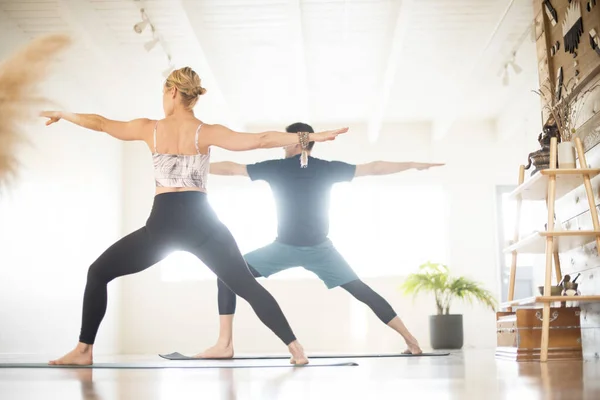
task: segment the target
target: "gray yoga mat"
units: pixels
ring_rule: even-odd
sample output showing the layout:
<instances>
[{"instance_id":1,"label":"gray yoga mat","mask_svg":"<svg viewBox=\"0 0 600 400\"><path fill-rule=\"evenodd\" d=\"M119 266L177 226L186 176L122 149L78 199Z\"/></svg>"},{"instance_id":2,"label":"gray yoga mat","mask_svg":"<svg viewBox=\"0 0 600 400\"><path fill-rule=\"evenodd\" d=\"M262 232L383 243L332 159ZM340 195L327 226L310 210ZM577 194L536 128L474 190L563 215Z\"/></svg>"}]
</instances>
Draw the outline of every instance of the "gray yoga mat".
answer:
<instances>
[{"instance_id":1,"label":"gray yoga mat","mask_svg":"<svg viewBox=\"0 0 600 400\"><path fill-rule=\"evenodd\" d=\"M55 368L62 369L66 368L75 369L85 368L90 369L175 369L179 368L198 369L227 369L260 368L297 368L320 367L344 367L359 366L354 362L330 363L316 362L312 362L307 365L299 366L293 365L288 362L264 363L234 363L228 364L221 362L207 362L203 360L196 360L198 363L191 363L143 362L111 363L99 363L88 366L64 365L57 366L44 363L31 363L5 362L0 364L0 368L48 368L53 369Z\"/></svg>"},{"instance_id":2,"label":"gray yoga mat","mask_svg":"<svg viewBox=\"0 0 600 400\"><path fill-rule=\"evenodd\" d=\"M373 354L351 355L347 354L331 355L309 355L309 359L335 359L358 358L383 358L406 357L424 357L443 356L447 356L451 353L423 353L418 355L397 353L399 354ZM167 354L159 354L159 356L165 359L175 361L208 360L278 360L289 359L291 356L281 356L277 355L267 356L237 356L231 359L217 359L207 358L199 359L184 355L178 352Z\"/></svg>"}]
</instances>

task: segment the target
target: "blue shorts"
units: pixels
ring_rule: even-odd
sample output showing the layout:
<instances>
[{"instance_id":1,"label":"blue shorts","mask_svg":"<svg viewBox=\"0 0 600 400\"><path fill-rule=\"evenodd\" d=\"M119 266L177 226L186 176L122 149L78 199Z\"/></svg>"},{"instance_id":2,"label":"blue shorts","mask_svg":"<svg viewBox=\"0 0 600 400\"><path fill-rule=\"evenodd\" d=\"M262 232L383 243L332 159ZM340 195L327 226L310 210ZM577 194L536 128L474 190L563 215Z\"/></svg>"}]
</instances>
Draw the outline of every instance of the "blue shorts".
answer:
<instances>
[{"instance_id":1,"label":"blue shorts","mask_svg":"<svg viewBox=\"0 0 600 400\"><path fill-rule=\"evenodd\" d=\"M266 246L248 253L244 257L249 265L259 272L264 278L281 271L296 267L302 267L318 276L329 289L360 279L334 246L329 239L323 243L313 246L294 246L282 243L276 241Z\"/></svg>"}]
</instances>

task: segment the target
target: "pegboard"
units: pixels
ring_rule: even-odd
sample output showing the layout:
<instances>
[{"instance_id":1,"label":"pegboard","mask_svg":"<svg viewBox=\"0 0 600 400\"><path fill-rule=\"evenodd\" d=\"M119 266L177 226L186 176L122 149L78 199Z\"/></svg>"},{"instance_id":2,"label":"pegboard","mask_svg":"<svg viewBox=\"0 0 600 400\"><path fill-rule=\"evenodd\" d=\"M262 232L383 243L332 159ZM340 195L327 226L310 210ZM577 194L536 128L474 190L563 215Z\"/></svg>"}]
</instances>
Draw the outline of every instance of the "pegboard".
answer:
<instances>
[{"instance_id":1,"label":"pegboard","mask_svg":"<svg viewBox=\"0 0 600 400\"><path fill-rule=\"evenodd\" d=\"M600 55L595 51L590 42L590 31L594 28L600 44L600 0L533 0L534 6L536 47L537 51L539 79L540 87L549 81L552 89L552 100L556 101L559 70L562 66L562 81L565 86L568 82L570 87L574 86L570 96L576 96L586 84L600 74ZM582 22L582 32L573 54L568 51L563 32L563 24L570 26L569 21L576 21L576 6L579 6ZM548 113L545 109L542 116L543 122L547 121L549 117ZM553 13L546 6L546 2L551 5ZM564 88L561 95L565 97ZM556 21L552 16L556 15ZM541 105L545 105L543 99Z\"/></svg>"}]
</instances>

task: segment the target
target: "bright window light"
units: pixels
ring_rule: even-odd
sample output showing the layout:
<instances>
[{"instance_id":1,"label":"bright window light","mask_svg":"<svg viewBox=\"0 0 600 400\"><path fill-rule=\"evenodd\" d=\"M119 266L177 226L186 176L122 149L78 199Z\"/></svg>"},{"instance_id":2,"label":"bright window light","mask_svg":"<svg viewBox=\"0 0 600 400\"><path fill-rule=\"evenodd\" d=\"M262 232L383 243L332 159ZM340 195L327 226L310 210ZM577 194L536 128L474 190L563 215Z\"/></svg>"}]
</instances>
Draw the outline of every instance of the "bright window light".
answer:
<instances>
[{"instance_id":1,"label":"bright window light","mask_svg":"<svg viewBox=\"0 0 600 400\"><path fill-rule=\"evenodd\" d=\"M521 208L520 234L520 238L524 238L537 231L541 231L545 230L545 222L540 223L540 221L547 221L547 211L544 202L523 202ZM509 194L507 193L502 196L504 236L505 240L512 240L514 235L517 209L516 202L509 199ZM517 266L533 266L537 256L533 254L522 253L517 258ZM510 267L512 257L511 253L504 253L506 265ZM503 247L508 245L508 243L502 243Z\"/></svg>"},{"instance_id":2,"label":"bright window light","mask_svg":"<svg viewBox=\"0 0 600 400\"><path fill-rule=\"evenodd\" d=\"M377 181L367 182L358 181L336 186L332 194L331 221L330 236L337 248L344 256L360 277L404 275L413 271L421 264L429 260L436 262L445 262L447 258L446 221L446 203L444 191L441 186L425 185L392 185Z\"/></svg>"},{"instance_id":3,"label":"bright window light","mask_svg":"<svg viewBox=\"0 0 600 400\"><path fill-rule=\"evenodd\" d=\"M331 197L331 210L330 239L360 277L404 275L413 271L422 263L428 260L445 262L447 257L446 224L446 204L445 193L440 185L392 185L388 182L379 181L358 181L334 185ZM243 254L272 242L276 236L276 214L274 201L268 185L262 181L250 184L216 189L209 196L209 200L221 220L231 231ZM161 263L162 280L175 281L214 279L214 274L193 255L183 252L174 252ZM295 268L272 276L276 279L312 279L313 275L302 268Z\"/></svg>"}]
</instances>

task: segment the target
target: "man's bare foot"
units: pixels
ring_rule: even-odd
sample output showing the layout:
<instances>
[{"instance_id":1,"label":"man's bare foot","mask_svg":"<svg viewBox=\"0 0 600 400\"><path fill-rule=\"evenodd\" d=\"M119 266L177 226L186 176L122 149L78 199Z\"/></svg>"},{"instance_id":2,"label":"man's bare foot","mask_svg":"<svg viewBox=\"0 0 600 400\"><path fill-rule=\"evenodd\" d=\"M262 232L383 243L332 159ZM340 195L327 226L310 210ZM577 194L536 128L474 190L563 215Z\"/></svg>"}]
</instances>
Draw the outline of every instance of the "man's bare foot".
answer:
<instances>
[{"instance_id":1,"label":"man's bare foot","mask_svg":"<svg viewBox=\"0 0 600 400\"><path fill-rule=\"evenodd\" d=\"M416 340L412 341L407 341L406 344L407 344L407 348L404 352L404 354L409 354L418 355L423 353Z\"/></svg>"},{"instance_id":2,"label":"man's bare foot","mask_svg":"<svg viewBox=\"0 0 600 400\"><path fill-rule=\"evenodd\" d=\"M407 345L407 349L402 354L416 354L414 355L422 354L422 350L421 350L417 341L414 337L408 330L404 324L398 316L395 316L387 325L393 329L400 334L405 341Z\"/></svg>"},{"instance_id":3,"label":"man's bare foot","mask_svg":"<svg viewBox=\"0 0 600 400\"><path fill-rule=\"evenodd\" d=\"M228 359L233 358L234 354L234 350L231 343L226 345L217 343L216 345L211 347L207 349L203 352L193 356L194 358L217 359Z\"/></svg>"},{"instance_id":4,"label":"man's bare foot","mask_svg":"<svg viewBox=\"0 0 600 400\"><path fill-rule=\"evenodd\" d=\"M94 346L82 343L78 343L75 349L60 358L55 360L49 361L49 365L93 365L93 347Z\"/></svg>"},{"instance_id":5,"label":"man's bare foot","mask_svg":"<svg viewBox=\"0 0 600 400\"><path fill-rule=\"evenodd\" d=\"M289 350L292 356L289 363L296 365L305 365L309 363L309 361L304 352L303 348L298 341L293 341L288 347Z\"/></svg>"}]
</instances>

